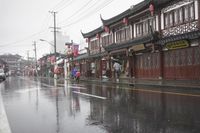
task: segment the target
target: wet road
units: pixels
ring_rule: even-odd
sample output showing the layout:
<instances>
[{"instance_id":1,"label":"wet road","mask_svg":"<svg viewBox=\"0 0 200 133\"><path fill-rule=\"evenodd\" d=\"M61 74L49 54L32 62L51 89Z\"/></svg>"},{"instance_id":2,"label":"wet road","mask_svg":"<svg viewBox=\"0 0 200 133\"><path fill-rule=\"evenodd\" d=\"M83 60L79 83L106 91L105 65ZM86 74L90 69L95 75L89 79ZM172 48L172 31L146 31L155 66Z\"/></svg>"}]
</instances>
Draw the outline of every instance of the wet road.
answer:
<instances>
[{"instance_id":1,"label":"wet road","mask_svg":"<svg viewBox=\"0 0 200 133\"><path fill-rule=\"evenodd\" d=\"M79 84L67 82L63 84L57 83L57 87L54 86L54 82L49 79L42 79L38 80L17 77L7 78L5 82L0 83L0 87L7 116L12 133L200 133L200 91L182 91L174 89L154 89L136 88L105 85L101 85L85 83L81 83Z\"/></svg>"}]
</instances>

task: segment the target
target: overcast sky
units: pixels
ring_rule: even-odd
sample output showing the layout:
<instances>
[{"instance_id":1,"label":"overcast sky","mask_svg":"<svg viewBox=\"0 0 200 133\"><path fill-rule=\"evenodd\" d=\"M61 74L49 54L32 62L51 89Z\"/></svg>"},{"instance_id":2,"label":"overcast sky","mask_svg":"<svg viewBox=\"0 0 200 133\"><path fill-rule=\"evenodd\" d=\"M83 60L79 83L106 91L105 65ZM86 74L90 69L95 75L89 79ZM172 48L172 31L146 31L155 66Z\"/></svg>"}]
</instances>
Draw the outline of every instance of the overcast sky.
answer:
<instances>
[{"instance_id":1,"label":"overcast sky","mask_svg":"<svg viewBox=\"0 0 200 133\"><path fill-rule=\"evenodd\" d=\"M51 27L53 26L53 15L48 11L55 11L58 13L56 15L57 27L61 27L60 32L62 32L68 36L75 42L79 43L83 38L81 35L80 30L84 32L88 32L102 25L100 18L100 13L105 20L116 15L128 9L132 5L137 4L143 0L0 0L0 54L8 53L15 54L19 54L25 57L27 55L27 51L29 51L30 56L34 56L33 51L33 40L37 41L38 45L38 56L40 57L47 51L46 46L39 41L40 38L45 39L49 41L53 41L53 35Z\"/></svg>"}]
</instances>

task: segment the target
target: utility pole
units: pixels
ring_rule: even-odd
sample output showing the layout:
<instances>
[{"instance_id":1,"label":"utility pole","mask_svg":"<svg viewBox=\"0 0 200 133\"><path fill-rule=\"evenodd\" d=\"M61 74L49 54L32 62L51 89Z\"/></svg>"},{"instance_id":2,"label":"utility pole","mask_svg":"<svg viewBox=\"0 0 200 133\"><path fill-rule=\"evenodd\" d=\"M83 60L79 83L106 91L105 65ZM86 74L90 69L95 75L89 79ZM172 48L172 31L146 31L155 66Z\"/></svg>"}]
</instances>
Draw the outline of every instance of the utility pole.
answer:
<instances>
[{"instance_id":1,"label":"utility pole","mask_svg":"<svg viewBox=\"0 0 200 133\"><path fill-rule=\"evenodd\" d=\"M54 51L55 61L54 70L57 69L56 56L56 34L57 30L55 30L59 28L57 27L56 26L56 13L58 12L50 11L51 14L52 12L54 19L54 27L49 27L55 29L53 30L54 34ZM58 74L54 73L54 79L57 79L57 75Z\"/></svg>"},{"instance_id":2,"label":"utility pole","mask_svg":"<svg viewBox=\"0 0 200 133\"><path fill-rule=\"evenodd\" d=\"M29 65L29 51L27 51L27 59Z\"/></svg>"},{"instance_id":3,"label":"utility pole","mask_svg":"<svg viewBox=\"0 0 200 133\"><path fill-rule=\"evenodd\" d=\"M54 18L54 27L49 27L52 28L53 28L54 36L54 52L56 56L56 34L57 30L55 29L57 29L56 24L56 14L57 12L52 11L49 13L52 13Z\"/></svg>"},{"instance_id":4,"label":"utility pole","mask_svg":"<svg viewBox=\"0 0 200 133\"><path fill-rule=\"evenodd\" d=\"M35 40L33 45L34 45L35 58L35 63L36 75L36 77L38 73L37 70L37 51L36 46L36 42Z\"/></svg>"}]
</instances>

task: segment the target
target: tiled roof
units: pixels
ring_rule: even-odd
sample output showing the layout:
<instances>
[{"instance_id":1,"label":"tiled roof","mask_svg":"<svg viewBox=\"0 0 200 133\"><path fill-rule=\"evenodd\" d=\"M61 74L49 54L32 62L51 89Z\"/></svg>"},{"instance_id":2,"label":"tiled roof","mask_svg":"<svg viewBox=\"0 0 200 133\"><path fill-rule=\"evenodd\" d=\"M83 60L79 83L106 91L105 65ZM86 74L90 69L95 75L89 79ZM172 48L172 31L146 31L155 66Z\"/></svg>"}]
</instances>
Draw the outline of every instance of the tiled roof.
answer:
<instances>
[{"instance_id":1,"label":"tiled roof","mask_svg":"<svg viewBox=\"0 0 200 133\"><path fill-rule=\"evenodd\" d=\"M167 37L162 38L158 41L155 43L158 44L163 45L169 42L171 42L181 40L188 39L189 40L196 39L200 37L200 30L196 31L194 31L183 34L175 35Z\"/></svg>"},{"instance_id":2,"label":"tiled roof","mask_svg":"<svg viewBox=\"0 0 200 133\"><path fill-rule=\"evenodd\" d=\"M84 38L88 38L94 36L96 36L96 34L104 31L104 29L102 27L102 26L90 32L86 33L83 33L81 30L82 35Z\"/></svg>"},{"instance_id":3,"label":"tiled roof","mask_svg":"<svg viewBox=\"0 0 200 133\"><path fill-rule=\"evenodd\" d=\"M148 8L150 3L154 3L154 5L158 7L161 6L165 5L168 1L169 2L173 0L145 0L135 5L121 13L111 18L106 20L101 17L101 22L102 20L103 25L108 26L115 23L120 21L121 20L125 17L128 17L142 11L143 10ZM87 33L83 33L81 32L84 38L88 38L94 36L98 33L100 33L104 31L103 27L101 25L100 27Z\"/></svg>"}]
</instances>

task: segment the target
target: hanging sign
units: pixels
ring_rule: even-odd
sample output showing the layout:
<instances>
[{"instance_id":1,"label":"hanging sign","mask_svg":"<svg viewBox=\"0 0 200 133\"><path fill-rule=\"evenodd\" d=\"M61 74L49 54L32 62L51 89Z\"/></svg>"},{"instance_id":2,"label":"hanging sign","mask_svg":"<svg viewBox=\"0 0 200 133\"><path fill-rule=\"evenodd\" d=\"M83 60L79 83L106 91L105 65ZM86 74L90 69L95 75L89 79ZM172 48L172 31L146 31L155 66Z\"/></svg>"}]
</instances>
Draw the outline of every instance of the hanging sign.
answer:
<instances>
[{"instance_id":1,"label":"hanging sign","mask_svg":"<svg viewBox=\"0 0 200 133\"><path fill-rule=\"evenodd\" d=\"M165 45L166 48L170 50L176 49L185 48L189 47L189 42L186 40L179 40L181 41L170 42Z\"/></svg>"},{"instance_id":2,"label":"hanging sign","mask_svg":"<svg viewBox=\"0 0 200 133\"><path fill-rule=\"evenodd\" d=\"M144 50L145 48L144 44L141 44L133 46L129 49L131 50L132 48L132 50L137 51Z\"/></svg>"}]
</instances>

